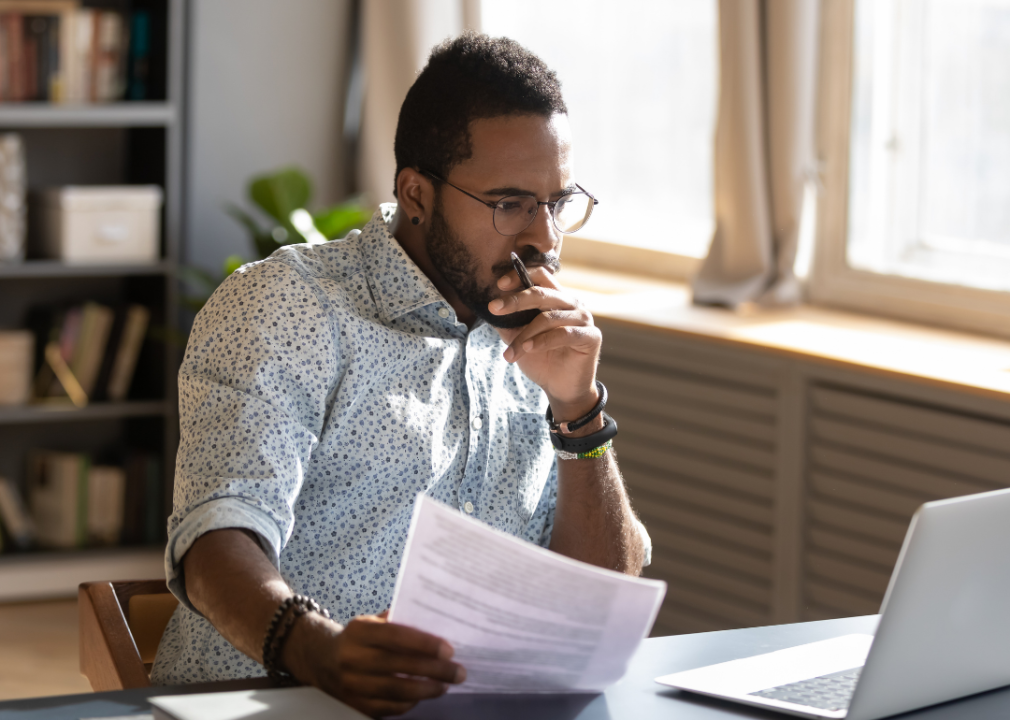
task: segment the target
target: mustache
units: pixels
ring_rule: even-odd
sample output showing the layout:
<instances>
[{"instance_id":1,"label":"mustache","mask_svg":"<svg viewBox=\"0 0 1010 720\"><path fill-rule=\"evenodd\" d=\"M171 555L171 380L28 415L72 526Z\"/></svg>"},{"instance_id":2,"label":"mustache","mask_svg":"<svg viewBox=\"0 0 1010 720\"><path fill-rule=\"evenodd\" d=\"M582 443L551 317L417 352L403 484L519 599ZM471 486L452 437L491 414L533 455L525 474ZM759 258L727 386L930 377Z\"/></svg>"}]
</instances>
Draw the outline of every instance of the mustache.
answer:
<instances>
[{"instance_id":1,"label":"mustache","mask_svg":"<svg viewBox=\"0 0 1010 720\"><path fill-rule=\"evenodd\" d=\"M559 256L553 253L541 253L534 250L532 252L528 252L524 255L520 254L520 258L525 266L529 269L539 266L543 266L556 275L561 269L561 264ZM495 277L500 277L514 270L510 260L506 260L493 266L492 271Z\"/></svg>"}]
</instances>

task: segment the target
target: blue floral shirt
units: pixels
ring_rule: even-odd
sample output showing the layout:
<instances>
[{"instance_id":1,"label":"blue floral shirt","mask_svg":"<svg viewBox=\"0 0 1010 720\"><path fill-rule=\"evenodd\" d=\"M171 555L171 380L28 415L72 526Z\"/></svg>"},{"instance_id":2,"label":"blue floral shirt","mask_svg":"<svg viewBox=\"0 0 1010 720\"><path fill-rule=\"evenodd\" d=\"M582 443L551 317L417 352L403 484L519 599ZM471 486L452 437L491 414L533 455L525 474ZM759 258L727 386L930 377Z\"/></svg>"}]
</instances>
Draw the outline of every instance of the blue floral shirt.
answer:
<instances>
[{"instance_id":1,"label":"blue floral shirt","mask_svg":"<svg viewBox=\"0 0 1010 720\"><path fill-rule=\"evenodd\" d=\"M179 375L181 430L165 567L169 586L181 603L165 631L151 677L162 685L263 675L262 667L229 644L188 602L180 561L197 537L216 528L246 528L257 534L262 548L294 591L316 598L340 622L389 608L416 493L420 491L506 532L544 546L549 544L556 500L557 468L544 417L547 401L542 390L501 357L505 347L494 328L480 322L470 331L387 229L396 205L384 205L361 232L326 244L287 246L263 261L244 266L221 285L197 317Z\"/></svg>"}]
</instances>

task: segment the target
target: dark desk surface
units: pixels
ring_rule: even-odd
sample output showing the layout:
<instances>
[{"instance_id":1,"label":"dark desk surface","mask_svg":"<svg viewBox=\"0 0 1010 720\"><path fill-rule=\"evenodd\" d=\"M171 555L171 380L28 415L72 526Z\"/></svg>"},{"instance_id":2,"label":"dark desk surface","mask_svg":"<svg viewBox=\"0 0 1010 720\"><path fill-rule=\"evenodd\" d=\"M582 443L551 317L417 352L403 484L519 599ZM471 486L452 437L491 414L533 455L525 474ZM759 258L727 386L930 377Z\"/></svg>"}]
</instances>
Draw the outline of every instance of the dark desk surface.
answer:
<instances>
[{"instance_id":1,"label":"dark desk surface","mask_svg":"<svg viewBox=\"0 0 1010 720\"><path fill-rule=\"evenodd\" d=\"M695 720L718 718L785 718L789 717L684 693L655 684L657 676L855 632L874 632L877 616L855 618L648 639L642 644L624 678L600 696L486 696L450 695L418 706L403 718L504 720L511 717L526 720L642 720L660 719ZM159 688L0 702L0 720L66 720L129 715L148 711L146 696L191 692L199 688ZM969 720L1010 717L1010 687L901 716L910 720Z\"/></svg>"}]
</instances>

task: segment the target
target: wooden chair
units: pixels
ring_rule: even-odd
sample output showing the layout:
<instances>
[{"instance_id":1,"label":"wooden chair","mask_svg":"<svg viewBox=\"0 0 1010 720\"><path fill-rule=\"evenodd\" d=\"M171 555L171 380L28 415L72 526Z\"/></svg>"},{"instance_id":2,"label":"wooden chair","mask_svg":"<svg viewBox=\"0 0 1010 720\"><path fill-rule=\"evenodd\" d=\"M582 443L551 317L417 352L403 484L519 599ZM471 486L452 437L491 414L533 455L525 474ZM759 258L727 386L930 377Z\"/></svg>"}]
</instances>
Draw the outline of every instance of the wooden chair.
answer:
<instances>
[{"instance_id":1,"label":"wooden chair","mask_svg":"<svg viewBox=\"0 0 1010 720\"><path fill-rule=\"evenodd\" d=\"M164 579L147 581L93 582L82 583L79 587L79 622L80 670L97 692L150 686L150 670L163 632L178 603L177 599L169 592Z\"/></svg>"}]
</instances>

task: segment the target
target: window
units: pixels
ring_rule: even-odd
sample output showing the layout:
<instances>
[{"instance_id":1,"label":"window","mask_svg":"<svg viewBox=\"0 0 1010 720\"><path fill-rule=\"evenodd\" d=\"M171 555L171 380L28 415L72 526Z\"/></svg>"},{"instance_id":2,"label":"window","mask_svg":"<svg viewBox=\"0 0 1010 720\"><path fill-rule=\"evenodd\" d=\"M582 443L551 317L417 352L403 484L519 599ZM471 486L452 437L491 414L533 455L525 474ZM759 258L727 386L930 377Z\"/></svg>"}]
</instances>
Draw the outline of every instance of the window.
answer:
<instances>
[{"instance_id":1,"label":"window","mask_svg":"<svg viewBox=\"0 0 1010 720\"><path fill-rule=\"evenodd\" d=\"M826 177L811 295L813 299L1000 334L1010 334L1010 197L1010 3L1005 0L860 0L825 5L821 119Z\"/></svg>"},{"instance_id":2,"label":"window","mask_svg":"<svg viewBox=\"0 0 1010 720\"><path fill-rule=\"evenodd\" d=\"M848 257L855 268L994 290L1010 290L1010 2L988 0L860 1L856 7Z\"/></svg>"},{"instance_id":3,"label":"window","mask_svg":"<svg viewBox=\"0 0 1010 720\"><path fill-rule=\"evenodd\" d=\"M601 200L583 235L597 240L652 249L697 258L705 255L713 231L712 156L717 94L717 9L715 0L639 0L631 4L600 0L582 0L575 4L553 0L482 1L482 29L492 36L510 36L540 56L560 76L574 134L577 181Z\"/></svg>"}]
</instances>

